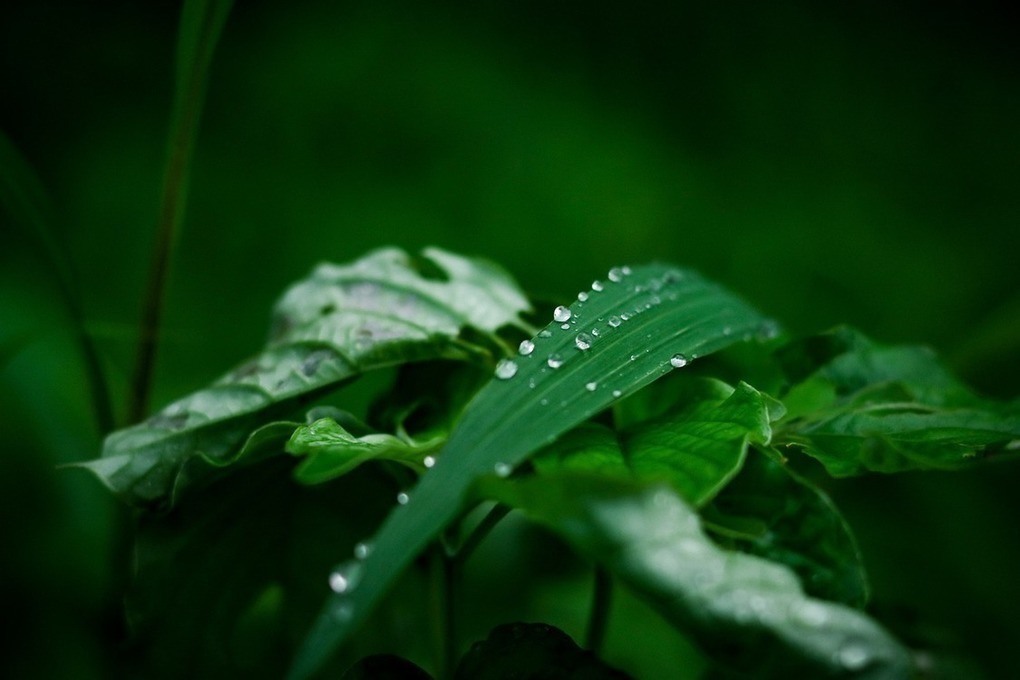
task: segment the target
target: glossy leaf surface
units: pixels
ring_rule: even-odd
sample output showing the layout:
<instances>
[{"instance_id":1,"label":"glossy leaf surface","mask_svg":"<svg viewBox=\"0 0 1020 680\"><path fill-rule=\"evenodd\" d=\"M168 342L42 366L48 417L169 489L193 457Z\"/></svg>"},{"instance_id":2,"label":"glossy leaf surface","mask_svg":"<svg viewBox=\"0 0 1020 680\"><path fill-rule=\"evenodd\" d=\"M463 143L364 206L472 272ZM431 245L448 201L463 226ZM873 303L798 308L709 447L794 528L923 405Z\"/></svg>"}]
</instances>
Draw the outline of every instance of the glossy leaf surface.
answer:
<instances>
[{"instance_id":1,"label":"glossy leaf surface","mask_svg":"<svg viewBox=\"0 0 1020 680\"><path fill-rule=\"evenodd\" d=\"M243 441L258 425L338 387L366 370L441 357L461 359L487 351L457 338L466 326L491 337L503 325L520 324L518 316L529 304L509 277L492 265L429 248L416 260L397 248L376 251L349 266L320 265L309 278L293 286L276 306L271 341L260 355L227 374L211 386L171 404L142 423L111 434L105 442L101 459L83 464L124 499L140 505L167 505L180 488L180 472L194 458L221 465L232 460Z\"/></svg>"},{"instance_id":2,"label":"glossy leaf surface","mask_svg":"<svg viewBox=\"0 0 1020 680\"><path fill-rule=\"evenodd\" d=\"M760 678L820 677L904 680L912 676L912 663L908 652L881 627L858 610L806 596L796 575L786 566L752 555L721 549L703 533L697 513L668 487L644 485L627 480L569 474L513 480L487 479L480 485L485 496L519 509L529 517L555 531L587 557L603 565L724 666Z\"/></svg>"}]
</instances>

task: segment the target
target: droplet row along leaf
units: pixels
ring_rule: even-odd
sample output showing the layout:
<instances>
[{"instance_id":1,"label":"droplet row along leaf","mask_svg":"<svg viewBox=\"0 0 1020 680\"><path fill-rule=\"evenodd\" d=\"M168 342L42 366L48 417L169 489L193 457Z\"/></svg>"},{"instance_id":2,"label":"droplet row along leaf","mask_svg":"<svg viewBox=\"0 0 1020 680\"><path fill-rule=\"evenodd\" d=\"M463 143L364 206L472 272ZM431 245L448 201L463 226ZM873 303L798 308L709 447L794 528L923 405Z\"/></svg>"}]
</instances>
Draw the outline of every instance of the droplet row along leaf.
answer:
<instances>
[{"instance_id":1,"label":"droplet row along leaf","mask_svg":"<svg viewBox=\"0 0 1020 680\"><path fill-rule=\"evenodd\" d=\"M356 628L401 571L458 514L474 481L498 468L509 471L534 451L622 397L634 392L674 369L670 359L679 354L691 360L753 336L769 321L732 294L693 273L661 264L613 270L607 282L597 282L568 308L556 310L552 322L529 341L513 360L514 370L503 369L470 403L434 469L425 474L409 495L409 503L395 509L373 541L374 549L366 561L360 585L330 599L296 660L290 677L306 677ZM580 332L592 336L590 349L579 349L576 339ZM611 317L620 317L617 325L610 324Z\"/></svg>"},{"instance_id":2,"label":"droplet row along leaf","mask_svg":"<svg viewBox=\"0 0 1020 680\"><path fill-rule=\"evenodd\" d=\"M171 504L187 476L198 476L207 463L223 466L232 462L245 438L260 425L338 387L367 370L436 358L465 359L488 351L458 338L466 326L491 337L504 325L521 325L518 315L529 309L528 302L510 278L493 265L431 248L416 259L396 248L378 250L348 266L320 265L309 278L293 286L276 306L271 340L265 351L207 388L171 404L144 422L109 435L100 459L82 464L127 501L146 506Z\"/></svg>"}]
</instances>

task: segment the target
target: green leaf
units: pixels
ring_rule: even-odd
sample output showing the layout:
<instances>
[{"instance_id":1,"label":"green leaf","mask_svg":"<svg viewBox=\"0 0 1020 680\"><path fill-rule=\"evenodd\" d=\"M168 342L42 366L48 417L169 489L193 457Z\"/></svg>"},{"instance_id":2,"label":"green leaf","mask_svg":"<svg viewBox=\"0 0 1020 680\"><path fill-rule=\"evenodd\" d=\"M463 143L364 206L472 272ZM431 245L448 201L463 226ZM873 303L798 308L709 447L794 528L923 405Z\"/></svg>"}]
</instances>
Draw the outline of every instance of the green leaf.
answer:
<instances>
[{"instance_id":1,"label":"green leaf","mask_svg":"<svg viewBox=\"0 0 1020 680\"><path fill-rule=\"evenodd\" d=\"M751 387L742 383L735 389L717 381L698 380L700 396L675 412L632 427L619 436L603 426L588 424L570 432L534 459L535 468L541 475L563 469L633 475L636 479L667 482L690 503L699 506L711 499L741 469L749 441L767 444L771 435L767 407L763 396Z\"/></svg>"},{"instance_id":2,"label":"green leaf","mask_svg":"<svg viewBox=\"0 0 1020 680\"><path fill-rule=\"evenodd\" d=\"M312 672L359 624L401 572L443 528L456 517L474 480L493 471L507 473L533 452L611 404L691 361L753 335L768 321L729 292L693 273L658 264L611 271L608 281L596 283L568 308L558 308L556 317L516 358L503 361L496 369L497 378L484 387L467 408L434 469L409 492L409 502L392 513L375 539L358 584L330 598L292 669L291 677L302 678Z\"/></svg>"},{"instance_id":3,"label":"green leaf","mask_svg":"<svg viewBox=\"0 0 1020 680\"><path fill-rule=\"evenodd\" d=\"M798 575L807 593L815 597L841 602L856 607L863 607L868 597L867 581L859 549L848 525L828 496L808 481L766 455L755 452L749 456L741 471L702 513L707 522L727 530L718 537L725 544L788 566Z\"/></svg>"},{"instance_id":4,"label":"green leaf","mask_svg":"<svg viewBox=\"0 0 1020 680\"><path fill-rule=\"evenodd\" d=\"M286 448L289 453L306 456L295 472L297 480L307 484L316 484L344 475L363 463L372 460L389 460L404 464L422 473L428 465L424 460L426 456L437 451L445 442L445 438L438 438L419 443L406 441L393 435L383 434L369 434L356 438L331 418L325 418L298 428L288 442Z\"/></svg>"},{"instance_id":5,"label":"green leaf","mask_svg":"<svg viewBox=\"0 0 1020 680\"><path fill-rule=\"evenodd\" d=\"M601 477L566 474L504 481L491 476L480 483L483 495L524 511L527 516L557 532L581 553L604 566L723 665L758 678L825 677L901 680L911 677L911 660L907 651L874 621L855 609L806 596L796 575L785 566L754 556L719 548L703 534L696 512L669 488Z\"/></svg>"},{"instance_id":6,"label":"green leaf","mask_svg":"<svg viewBox=\"0 0 1020 680\"><path fill-rule=\"evenodd\" d=\"M921 469L958 469L971 466L978 460L1015 454L1020 445L1020 402L1001 404L977 397L946 370L929 349L920 347L881 347L850 331L842 330L788 347L780 356L792 377L800 378L783 400L791 406L791 419L784 426L778 440L797 447L821 461L831 475L846 476L872 471L893 472Z\"/></svg>"},{"instance_id":7,"label":"green leaf","mask_svg":"<svg viewBox=\"0 0 1020 680\"><path fill-rule=\"evenodd\" d=\"M467 359L487 352L457 337L467 327L493 340L500 326L521 324L517 315L529 308L526 300L508 276L487 263L428 248L417 260L398 249L381 249L348 266L320 265L309 278L294 285L276 306L271 342L260 355L227 374L211 386L171 404L141 424L115 432L106 439L101 459L81 464L96 473L107 486L133 504L172 505L174 494L183 488L178 479L184 464L197 459L215 464L232 463L242 442L257 426L343 385L364 371L434 358ZM430 270L428 279L417 270L427 260Z\"/></svg>"},{"instance_id":8,"label":"green leaf","mask_svg":"<svg viewBox=\"0 0 1020 680\"><path fill-rule=\"evenodd\" d=\"M363 468L342 479L312 487L296 484L291 478L293 459L278 456L214 481L166 514L143 513L138 527L132 583L125 601L131 633L131 677L219 677L280 678L302 630L311 623L320 605L325 572L383 517L393 484L382 472Z\"/></svg>"},{"instance_id":9,"label":"green leaf","mask_svg":"<svg viewBox=\"0 0 1020 680\"><path fill-rule=\"evenodd\" d=\"M453 680L504 680L508 678L583 678L591 680L626 680L629 676L605 664L592 653L582 649L567 635L555 627L543 624L514 623L500 625L493 629L485 641L475 643L459 662Z\"/></svg>"}]
</instances>

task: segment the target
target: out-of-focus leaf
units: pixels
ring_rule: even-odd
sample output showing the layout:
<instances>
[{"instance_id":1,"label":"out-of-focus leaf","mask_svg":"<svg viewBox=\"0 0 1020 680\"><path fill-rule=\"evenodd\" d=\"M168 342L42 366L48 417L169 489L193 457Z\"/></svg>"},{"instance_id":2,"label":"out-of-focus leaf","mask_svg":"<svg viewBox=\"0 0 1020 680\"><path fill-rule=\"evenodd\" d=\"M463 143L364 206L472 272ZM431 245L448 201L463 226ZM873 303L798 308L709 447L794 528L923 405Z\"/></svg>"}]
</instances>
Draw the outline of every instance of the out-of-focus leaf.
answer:
<instances>
[{"instance_id":1,"label":"out-of-focus leaf","mask_svg":"<svg viewBox=\"0 0 1020 680\"><path fill-rule=\"evenodd\" d=\"M340 680L431 680L432 676L427 673L415 664L398 656L387 654L379 654L363 658L349 668L342 676Z\"/></svg>"},{"instance_id":2,"label":"out-of-focus leaf","mask_svg":"<svg viewBox=\"0 0 1020 680\"><path fill-rule=\"evenodd\" d=\"M381 520L394 490L392 481L379 471L359 470L343 479L309 488L294 482L291 475L293 459L279 455L211 482L166 514L144 513L138 529L134 580L125 600L132 643L131 675L149 678L214 678L219 677L280 678L302 630L309 625L321 604L321 593L326 587L325 572Z\"/></svg>"},{"instance_id":3,"label":"out-of-focus leaf","mask_svg":"<svg viewBox=\"0 0 1020 680\"><path fill-rule=\"evenodd\" d=\"M383 434L369 434L356 438L331 418L324 418L298 428L288 442L286 448L289 453L306 457L294 472L298 480L307 484L316 484L344 475L363 463L372 460L388 460L405 464L422 473L426 468L425 457L437 451L445 441L443 437L419 443L406 441L393 435Z\"/></svg>"},{"instance_id":4,"label":"out-of-focus leaf","mask_svg":"<svg viewBox=\"0 0 1020 680\"><path fill-rule=\"evenodd\" d=\"M626 680L630 676L605 664L592 653L582 649L567 635L555 627L543 624L514 623L501 625L493 629L485 641L475 643L459 662L453 680L504 680L508 678L536 679L541 678L569 680Z\"/></svg>"},{"instance_id":5,"label":"out-of-focus leaf","mask_svg":"<svg viewBox=\"0 0 1020 680\"><path fill-rule=\"evenodd\" d=\"M733 294L693 273L662 264L612 270L606 281L596 281L589 290L582 291L571 307L557 307L553 321L533 339L524 342L517 357L503 360L496 368L496 377L471 401L436 465L408 494L409 502L394 511L373 541L374 547L363 566L358 583L331 597L291 670L291 678L307 678L358 625L401 572L442 529L457 516L474 479L494 471L506 475L533 452L621 398L639 390L661 376L742 339L754 337L767 320Z\"/></svg>"},{"instance_id":6,"label":"out-of-focus leaf","mask_svg":"<svg viewBox=\"0 0 1020 680\"><path fill-rule=\"evenodd\" d=\"M480 484L482 495L523 511L529 517L555 531L586 556L603 565L723 665L758 678L867 678L871 680L904 680L911 677L911 655L881 627L858 610L806 596L795 573L785 566L753 555L721 549L704 535L696 512L668 487L644 485L633 481L564 473L558 476L535 476L513 481L486 477Z\"/></svg>"},{"instance_id":7,"label":"out-of-focus leaf","mask_svg":"<svg viewBox=\"0 0 1020 680\"><path fill-rule=\"evenodd\" d=\"M767 445L771 435L768 411L764 397L751 387L742 383L735 389L717 381L699 380L701 395L673 413L635 426L618 436L607 428L596 425L585 425L569 433L534 458L535 469L541 474L567 469L572 470L629 474L638 479L667 482L690 503L699 506L711 499L739 470L744 461L749 441Z\"/></svg>"},{"instance_id":8,"label":"out-of-focus leaf","mask_svg":"<svg viewBox=\"0 0 1020 680\"><path fill-rule=\"evenodd\" d=\"M750 455L739 474L722 490L703 514L707 521L737 530L722 535L721 540L729 539L731 546L789 566L799 577L806 592L814 597L841 602L856 607L863 607L868 597L867 581L859 549L847 523L827 495L809 482L767 456L756 452Z\"/></svg>"},{"instance_id":9,"label":"out-of-focus leaf","mask_svg":"<svg viewBox=\"0 0 1020 680\"><path fill-rule=\"evenodd\" d=\"M170 504L184 485L177 482L181 469L189 460L200 459L216 464L233 460L241 443L258 425L338 387L367 370L436 358L464 359L486 351L457 337L467 327L491 338L501 326L519 324L518 315L529 305L510 278L492 265L429 248L416 260L399 249L381 249L348 266L320 265L309 278L293 286L276 306L271 340L264 352L206 388L174 403L142 423L108 436L100 459L81 464L96 473L109 488L132 503L149 506ZM429 266L428 278L417 270Z\"/></svg>"},{"instance_id":10,"label":"out-of-focus leaf","mask_svg":"<svg viewBox=\"0 0 1020 680\"><path fill-rule=\"evenodd\" d=\"M946 370L927 347L881 347L846 329L791 345L779 355L795 383L784 398L791 411L778 440L797 447L821 461L831 475L846 476L870 471L893 472L920 469L958 469L973 465L977 460L1015 455L1020 446L1020 402L998 403L977 397Z\"/></svg>"}]
</instances>

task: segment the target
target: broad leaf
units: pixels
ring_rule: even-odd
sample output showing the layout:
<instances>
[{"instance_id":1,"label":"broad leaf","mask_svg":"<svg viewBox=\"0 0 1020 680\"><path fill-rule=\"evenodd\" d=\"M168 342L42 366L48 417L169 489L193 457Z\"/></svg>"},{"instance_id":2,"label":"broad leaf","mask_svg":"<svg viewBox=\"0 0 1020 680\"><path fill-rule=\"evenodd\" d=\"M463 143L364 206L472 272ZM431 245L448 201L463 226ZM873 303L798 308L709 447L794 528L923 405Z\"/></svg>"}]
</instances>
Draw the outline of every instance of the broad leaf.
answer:
<instances>
[{"instance_id":1,"label":"broad leaf","mask_svg":"<svg viewBox=\"0 0 1020 680\"><path fill-rule=\"evenodd\" d=\"M721 664L758 678L824 677L905 680L911 676L911 660L908 652L877 624L856 609L806 596L796 575L785 566L754 556L719 548L703 534L696 512L668 488L647 486L628 480L566 474L510 480L488 477L480 484L484 495L523 511L532 519L551 528L589 558L602 564L702 647Z\"/></svg>"},{"instance_id":2,"label":"broad leaf","mask_svg":"<svg viewBox=\"0 0 1020 680\"><path fill-rule=\"evenodd\" d=\"M978 398L952 376L926 347L880 347L854 333L844 330L791 346L780 355L792 377L801 379L784 398L793 418L784 426L780 440L800 448L823 463L831 475L846 476L872 471L891 472L920 469L957 469L967 467L980 459L1014 454L1020 446L1020 402L1002 404Z\"/></svg>"},{"instance_id":3,"label":"broad leaf","mask_svg":"<svg viewBox=\"0 0 1020 680\"><path fill-rule=\"evenodd\" d=\"M390 515L376 539L356 585L347 583L341 592L331 597L292 669L292 678L306 677L352 632L401 572L460 511L473 480L488 473L508 474L533 452L606 407L673 370L681 370L687 363L746 337L753 337L767 320L730 293L695 274L660 264L611 271L607 281L597 281L568 308L557 308L553 321L533 339L522 343L520 354L497 365L495 378L472 401L435 466L404 499L410 501Z\"/></svg>"},{"instance_id":4,"label":"broad leaf","mask_svg":"<svg viewBox=\"0 0 1020 680\"><path fill-rule=\"evenodd\" d=\"M703 512L703 517L716 528L717 538L723 543L786 565L798 575L806 591L812 596L860 607L868 600L867 582L859 549L847 523L829 498L815 486L768 456L755 452L749 456L741 471Z\"/></svg>"},{"instance_id":5,"label":"broad leaf","mask_svg":"<svg viewBox=\"0 0 1020 680\"><path fill-rule=\"evenodd\" d=\"M667 482L690 503L699 506L711 499L741 469L749 441L767 444L771 435L767 405L762 395L744 383L734 389L718 381L698 380L703 395L671 414L637 425L618 435L603 426L588 424L570 432L535 458L534 464L540 475L563 469L629 475L642 480Z\"/></svg>"},{"instance_id":6,"label":"broad leaf","mask_svg":"<svg viewBox=\"0 0 1020 680\"><path fill-rule=\"evenodd\" d=\"M306 456L294 473L298 481L310 484L320 483L348 473L362 463L372 460L389 460L404 464L422 473L431 463L430 454L435 453L445 442L445 438L438 438L419 443L386 434L368 434L357 438L331 418L324 418L298 428L288 442L286 448L292 454Z\"/></svg>"},{"instance_id":7,"label":"broad leaf","mask_svg":"<svg viewBox=\"0 0 1020 680\"><path fill-rule=\"evenodd\" d=\"M309 278L293 286L276 306L272 339L263 353L228 374L209 387L174 403L142 423L108 436L100 459L82 465L96 473L107 486L130 502L143 505L172 504L172 494L184 486L177 481L184 464L195 459L221 464L233 461L242 442L257 426L338 387L366 370L435 358L462 359L485 351L457 337L465 327L491 337L502 325L521 325L517 315L529 307L524 297L506 275L488 263L463 258L432 248L416 260L398 249L382 249L348 266L320 265ZM428 276L419 273L418 267L429 269Z\"/></svg>"}]
</instances>

